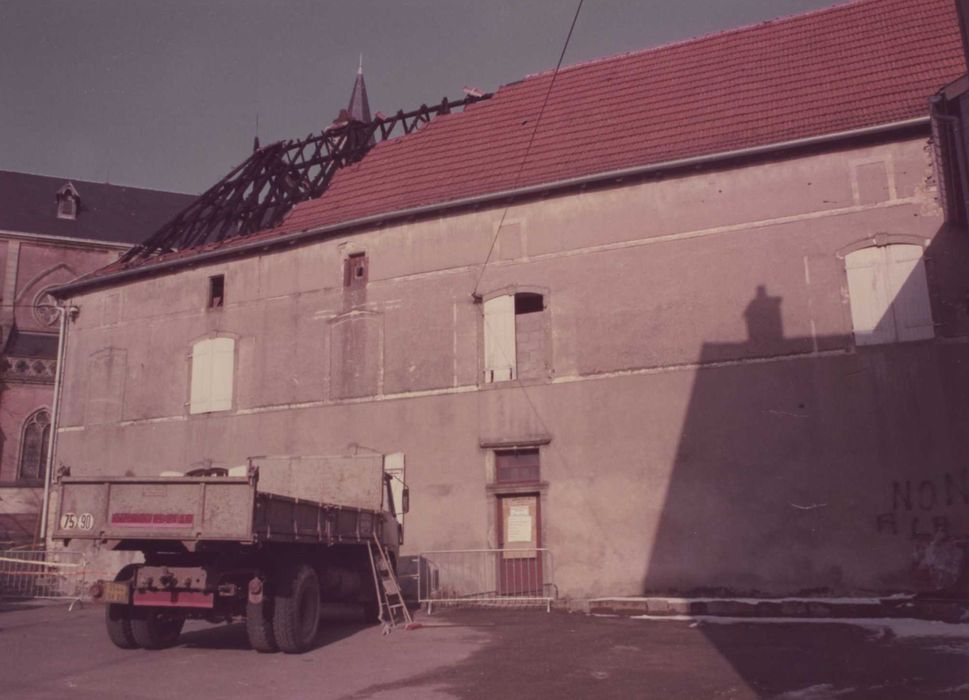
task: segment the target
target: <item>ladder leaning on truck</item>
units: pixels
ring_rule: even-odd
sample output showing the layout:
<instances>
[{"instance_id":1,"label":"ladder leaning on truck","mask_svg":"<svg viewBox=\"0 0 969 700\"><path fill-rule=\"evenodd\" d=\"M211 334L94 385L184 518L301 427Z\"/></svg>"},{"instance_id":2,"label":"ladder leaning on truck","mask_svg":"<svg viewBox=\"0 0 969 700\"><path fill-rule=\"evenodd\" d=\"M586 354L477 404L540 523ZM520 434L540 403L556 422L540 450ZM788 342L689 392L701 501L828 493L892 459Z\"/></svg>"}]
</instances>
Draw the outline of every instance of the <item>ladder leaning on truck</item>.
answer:
<instances>
[{"instance_id":1,"label":"ladder leaning on truck","mask_svg":"<svg viewBox=\"0 0 969 700\"><path fill-rule=\"evenodd\" d=\"M393 624L407 614L393 574L404 535L396 516L391 475L378 472L380 501L370 508L298 498L259 489L259 468L251 459L244 475L230 477L228 469L208 468L173 477L71 477L68 470L58 478L58 516L53 538L67 543L74 539L97 541L111 550L143 552L145 563L125 565L111 581L98 581L91 586L92 599L105 603L106 627L112 643L123 648L161 649L175 644L186 618L222 622L244 615L249 642L256 651L298 653L310 649L318 631L321 600L361 603L368 619ZM401 489L401 512L407 512L408 491Z\"/></svg>"}]
</instances>

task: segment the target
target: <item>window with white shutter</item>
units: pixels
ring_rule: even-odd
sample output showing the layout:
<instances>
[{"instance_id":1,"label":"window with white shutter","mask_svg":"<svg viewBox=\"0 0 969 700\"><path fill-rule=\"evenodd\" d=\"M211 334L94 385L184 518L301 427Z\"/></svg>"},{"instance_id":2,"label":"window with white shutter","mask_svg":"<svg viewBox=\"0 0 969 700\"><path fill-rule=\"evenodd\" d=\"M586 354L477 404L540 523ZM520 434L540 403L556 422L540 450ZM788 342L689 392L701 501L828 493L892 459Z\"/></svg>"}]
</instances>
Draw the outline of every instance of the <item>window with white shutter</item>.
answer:
<instances>
[{"instance_id":1,"label":"window with white shutter","mask_svg":"<svg viewBox=\"0 0 969 700\"><path fill-rule=\"evenodd\" d=\"M869 345L925 339L933 337L934 333L922 247L909 244L892 245L866 248L852 252L845 257L851 313L855 338L857 345Z\"/></svg>"},{"instance_id":2,"label":"window with white shutter","mask_svg":"<svg viewBox=\"0 0 969 700\"><path fill-rule=\"evenodd\" d=\"M221 337L199 340L193 346L192 352L190 414L229 410L232 406L234 371L234 339Z\"/></svg>"},{"instance_id":3,"label":"window with white shutter","mask_svg":"<svg viewBox=\"0 0 969 700\"><path fill-rule=\"evenodd\" d=\"M513 380L516 376L515 296L513 295L504 295L484 301L484 353L485 357L484 380L487 383Z\"/></svg>"}]
</instances>

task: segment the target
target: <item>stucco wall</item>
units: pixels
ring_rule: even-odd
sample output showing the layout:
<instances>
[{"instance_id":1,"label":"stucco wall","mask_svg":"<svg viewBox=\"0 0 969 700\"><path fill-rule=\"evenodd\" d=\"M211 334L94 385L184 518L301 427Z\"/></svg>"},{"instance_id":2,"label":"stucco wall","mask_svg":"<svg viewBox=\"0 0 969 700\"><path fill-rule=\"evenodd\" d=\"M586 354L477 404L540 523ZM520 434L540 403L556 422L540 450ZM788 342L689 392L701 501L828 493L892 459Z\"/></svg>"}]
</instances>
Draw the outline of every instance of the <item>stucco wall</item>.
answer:
<instances>
[{"instance_id":1,"label":"stucco wall","mask_svg":"<svg viewBox=\"0 0 969 700\"><path fill-rule=\"evenodd\" d=\"M407 551L495 545L496 514L488 445L541 441L543 543L554 551L556 584L564 595L634 594L647 590L718 588L779 593L823 588L835 591L890 590L921 585L910 569L927 538L912 535L911 512L893 498L894 483L937 481L939 492L926 513L944 508L950 533L966 535L969 506L955 489L951 507L941 494L964 475L969 379L966 375L968 311L963 238L942 229L926 141L912 139L589 191L512 206L498 232L501 209L487 209L386 227L356 235L138 281L73 299L82 311L69 333L58 459L79 474L153 474L207 460L232 466L255 454L319 454L364 449L405 453L413 507L407 521ZM933 341L854 349L843 259L845 249L890 239L925 244L937 336ZM524 290L545 293L545 369L517 382L482 385L482 313L471 292L487 296ZM190 344L212 334L236 338L235 406L228 412L189 416ZM366 292L351 296L343 289L343 258L359 250L370 258ZM226 306L206 309L208 277L225 274ZM496 251L482 275L482 264L497 233ZM894 533L882 516L896 512Z\"/></svg>"}]
</instances>

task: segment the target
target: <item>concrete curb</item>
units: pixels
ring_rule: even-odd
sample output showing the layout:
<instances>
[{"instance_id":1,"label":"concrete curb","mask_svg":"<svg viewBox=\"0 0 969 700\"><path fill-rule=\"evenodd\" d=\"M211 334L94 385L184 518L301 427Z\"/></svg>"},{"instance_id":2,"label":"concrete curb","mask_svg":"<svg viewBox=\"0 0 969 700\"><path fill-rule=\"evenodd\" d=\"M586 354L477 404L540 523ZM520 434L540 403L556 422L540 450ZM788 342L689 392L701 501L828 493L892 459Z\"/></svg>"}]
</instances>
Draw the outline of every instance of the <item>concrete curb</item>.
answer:
<instances>
[{"instance_id":1,"label":"concrete curb","mask_svg":"<svg viewBox=\"0 0 969 700\"><path fill-rule=\"evenodd\" d=\"M969 607L967 601L933 600L921 600L911 596L884 598L793 598L771 599L731 598L637 597L617 597L590 599L586 605L576 605L575 607L591 614L627 616L682 616L697 615L731 617L772 618L868 618L891 617L959 622L969 619Z\"/></svg>"}]
</instances>

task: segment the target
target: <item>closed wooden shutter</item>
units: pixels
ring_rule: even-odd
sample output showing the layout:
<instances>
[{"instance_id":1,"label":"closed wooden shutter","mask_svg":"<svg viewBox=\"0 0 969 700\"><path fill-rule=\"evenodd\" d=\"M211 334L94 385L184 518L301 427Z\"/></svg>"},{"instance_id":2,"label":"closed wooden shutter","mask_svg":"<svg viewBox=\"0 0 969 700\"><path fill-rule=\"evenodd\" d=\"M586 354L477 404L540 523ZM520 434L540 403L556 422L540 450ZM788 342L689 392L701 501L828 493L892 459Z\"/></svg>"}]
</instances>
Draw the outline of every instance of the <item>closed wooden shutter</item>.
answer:
<instances>
[{"instance_id":1,"label":"closed wooden shutter","mask_svg":"<svg viewBox=\"0 0 969 700\"><path fill-rule=\"evenodd\" d=\"M212 347L210 338L195 343L192 350L191 369L190 413L194 414L211 411L212 355Z\"/></svg>"},{"instance_id":2,"label":"closed wooden shutter","mask_svg":"<svg viewBox=\"0 0 969 700\"><path fill-rule=\"evenodd\" d=\"M876 344L893 342L896 337L894 317L891 308L892 296L888 282L883 249L873 247L851 252L845 259L849 291L852 320L856 344L861 345Z\"/></svg>"},{"instance_id":3,"label":"closed wooden shutter","mask_svg":"<svg viewBox=\"0 0 969 700\"><path fill-rule=\"evenodd\" d=\"M232 406L234 371L234 340L230 338L212 338L198 341L193 345L190 398L190 413L195 414L215 411L230 410Z\"/></svg>"},{"instance_id":4,"label":"closed wooden shutter","mask_svg":"<svg viewBox=\"0 0 969 700\"><path fill-rule=\"evenodd\" d=\"M505 295L488 300L484 304L484 326L485 382L507 381L516 378L515 300L513 295Z\"/></svg>"},{"instance_id":5,"label":"closed wooden shutter","mask_svg":"<svg viewBox=\"0 0 969 700\"><path fill-rule=\"evenodd\" d=\"M917 245L903 245L886 246L885 251L889 283L893 297L893 306L897 336L899 341L918 340L934 337L934 331L922 247Z\"/></svg>"},{"instance_id":6,"label":"closed wooden shutter","mask_svg":"<svg viewBox=\"0 0 969 700\"><path fill-rule=\"evenodd\" d=\"M852 319L857 345L863 345L916 340L934 337L934 333L922 247L909 244L895 244L887 246L866 248L849 254L845 259L848 281Z\"/></svg>"},{"instance_id":7,"label":"closed wooden shutter","mask_svg":"<svg viewBox=\"0 0 969 700\"><path fill-rule=\"evenodd\" d=\"M230 338L216 338L212 341L212 389L210 411L230 410L232 406L234 370L234 340Z\"/></svg>"}]
</instances>

